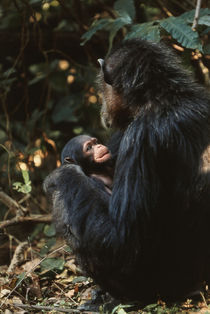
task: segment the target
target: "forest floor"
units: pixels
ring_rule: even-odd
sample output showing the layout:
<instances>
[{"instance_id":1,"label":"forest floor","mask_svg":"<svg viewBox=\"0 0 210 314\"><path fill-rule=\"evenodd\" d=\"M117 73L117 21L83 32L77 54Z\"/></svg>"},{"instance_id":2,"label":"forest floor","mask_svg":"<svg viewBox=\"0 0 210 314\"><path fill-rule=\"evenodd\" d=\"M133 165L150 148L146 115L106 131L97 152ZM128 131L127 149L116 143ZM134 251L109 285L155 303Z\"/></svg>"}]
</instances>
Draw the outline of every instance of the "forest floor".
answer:
<instances>
[{"instance_id":1,"label":"forest floor","mask_svg":"<svg viewBox=\"0 0 210 314\"><path fill-rule=\"evenodd\" d=\"M49 226L43 230L36 228L36 235L28 246L28 242L20 242L14 251L13 257L9 266L0 266L0 307L3 313L86 313L120 313L118 314L128 313L210 313L210 293L207 289L206 293L201 293L197 295L196 300L188 299L177 303L169 304L163 300L158 300L152 304L122 304L105 294L100 295L99 290L94 284L91 279L83 276L70 250L62 240L51 237L54 233L53 228ZM48 236L47 242L43 234Z\"/></svg>"}]
</instances>

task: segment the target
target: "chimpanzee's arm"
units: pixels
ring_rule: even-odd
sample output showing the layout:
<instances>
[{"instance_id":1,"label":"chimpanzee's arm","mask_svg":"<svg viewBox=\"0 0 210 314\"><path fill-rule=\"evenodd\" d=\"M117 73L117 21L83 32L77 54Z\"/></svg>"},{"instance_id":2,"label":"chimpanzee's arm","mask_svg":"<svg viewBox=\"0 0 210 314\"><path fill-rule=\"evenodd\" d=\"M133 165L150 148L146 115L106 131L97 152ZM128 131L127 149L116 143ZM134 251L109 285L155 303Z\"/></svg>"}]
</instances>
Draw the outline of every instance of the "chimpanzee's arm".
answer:
<instances>
[{"instance_id":1,"label":"chimpanzee's arm","mask_svg":"<svg viewBox=\"0 0 210 314\"><path fill-rule=\"evenodd\" d=\"M68 241L74 246L73 249L81 249L82 247L86 249L97 246L102 248L106 243L112 241L115 236L115 229L108 217L109 197L108 193L101 189L93 179L85 175L80 166L72 164L65 164L52 172L44 181L44 189L47 195L52 199L54 220L57 231L63 234Z\"/></svg>"}]
</instances>

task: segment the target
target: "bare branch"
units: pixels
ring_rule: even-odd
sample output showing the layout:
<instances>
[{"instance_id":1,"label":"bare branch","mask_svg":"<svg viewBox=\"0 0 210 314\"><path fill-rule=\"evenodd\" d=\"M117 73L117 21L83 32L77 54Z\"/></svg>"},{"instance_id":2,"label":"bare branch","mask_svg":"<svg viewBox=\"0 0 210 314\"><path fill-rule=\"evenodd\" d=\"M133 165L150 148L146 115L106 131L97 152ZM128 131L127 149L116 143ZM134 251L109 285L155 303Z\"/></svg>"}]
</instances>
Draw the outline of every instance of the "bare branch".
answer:
<instances>
[{"instance_id":1,"label":"bare branch","mask_svg":"<svg viewBox=\"0 0 210 314\"><path fill-rule=\"evenodd\" d=\"M19 204L13 199L4 192L3 192L1 188L0 189L0 202L1 202L7 206L9 208L15 208L19 213L20 214L26 213L27 211L28 210Z\"/></svg>"},{"instance_id":2,"label":"bare branch","mask_svg":"<svg viewBox=\"0 0 210 314\"><path fill-rule=\"evenodd\" d=\"M39 310L52 311L68 313L81 313L81 310L67 308L65 309L60 307L46 306L36 305L32 305L20 304L14 303L10 305L14 305L12 306L19 308L32 310L33 309ZM82 311L82 313L87 314L85 313L90 313L95 314L99 312L87 311Z\"/></svg>"},{"instance_id":3,"label":"bare branch","mask_svg":"<svg viewBox=\"0 0 210 314\"><path fill-rule=\"evenodd\" d=\"M14 253L10 264L7 271L10 272L14 271L15 268L19 263L21 259L21 256L25 248L26 247L28 246L28 242L25 241L25 242L20 243L16 248Z\"/></svg>"},{"instance_id":4,"label":"bare branch","mask_svg":"<svg viewBox=\"0 0 210 314\"><path fill-rule=\"evenodd\" d=\"M200 11L201 5L202 0L197 0L196 8L195 13L194 21L193 22L192 29L195 30L198 24L199 15Z\"/></svg>"},{"instance_id":5,"label":"bare branch","mask_svg":"<svg viewBox=\"0 0 210 314\"><path fill-rule=\"evenodd\" d=\"M6 228L6 227L15 225L26 222L43 223L50 223L52 220L52 218L50 214L48 215L36 215L24 217L20 216L17 216L9 220L6 220L0 223L0 229Z\"/></svg>"}]
</instances>

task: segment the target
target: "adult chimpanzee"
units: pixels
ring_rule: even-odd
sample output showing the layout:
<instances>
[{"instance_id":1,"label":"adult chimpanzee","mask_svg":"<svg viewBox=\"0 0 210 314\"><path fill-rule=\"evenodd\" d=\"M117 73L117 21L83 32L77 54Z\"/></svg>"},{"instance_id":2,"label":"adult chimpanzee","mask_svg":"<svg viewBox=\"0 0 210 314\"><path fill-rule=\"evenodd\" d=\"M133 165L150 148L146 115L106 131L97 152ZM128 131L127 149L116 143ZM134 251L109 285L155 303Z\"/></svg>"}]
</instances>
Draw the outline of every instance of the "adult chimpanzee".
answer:
<instances>
[{"instance_id":1,"label":"adult chimpanzee","mask_svg":"<svg viewBox=\"0 0 210 314\"><path fill-rule=\"evenodd\" d=\"M61 155L61 159L62 163L74 163L80 165L85 174L89 176L100 186L104 189L111 195L112 182L113 178L113 161L111 157L111 154L108 148L98 142L97 138L94 138L87 135L80 135L73 138L67 142L62 151Z\"/></svg>"},{"instance_id":2,"label":"adult chimpanzee","mask_svg":"<svg viewBox=\"0 0 210 314\"><path fill-rule=\"evenodd\" d=\"M83 268L98 284L117 298L134 300L152 298L158 295L171 299L187 295L200 288L205 279L209 276L210 208L210 174L202 172L202 155L210 142L210 102L203 88L197 85L182 68L173 54L165 45L143 41L139 38L122 42L103 62L100 77L103 98L102 115L106 124L120 127L122 135L115 167L112 195L108 198L95 187L79 166L71 164L64 164L49 175L44 184L46 192L52 196L56 225L70 243Z\"/></svg>"}]
</instances>

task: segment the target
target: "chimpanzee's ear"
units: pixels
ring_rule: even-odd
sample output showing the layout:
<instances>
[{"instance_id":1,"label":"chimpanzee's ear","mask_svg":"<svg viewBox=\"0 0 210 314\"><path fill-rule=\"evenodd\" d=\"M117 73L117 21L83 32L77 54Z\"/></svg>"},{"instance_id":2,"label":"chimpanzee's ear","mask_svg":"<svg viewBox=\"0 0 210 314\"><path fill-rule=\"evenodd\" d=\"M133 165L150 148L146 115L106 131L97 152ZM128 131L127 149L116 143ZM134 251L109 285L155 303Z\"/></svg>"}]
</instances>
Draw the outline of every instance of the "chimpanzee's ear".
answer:
<instances>
[{"instance_id":1,"label":"chimpanzee's ear","mask_svg":"<svg viewBox=\"0 0 210 314\"><path fill-rule=\"evenodd\" d=\"M70 157L65 157L64 160L64 164L68 164L66 163L73 164L77 164L77 162L73 159Z\"/></svg>"},{"instance_id":2,"label":"chimpanzee's ear","mask_svg":"<svg viewBox=\"0 0 210 314\"><path fill-rule=\"evenodd\" d=\"M100 59L96 60L98 61L103 72L104 60L105 59Z\"/></svg>"},{"instance_id":3,"label":"chimpanzee's ear","mask_svg":"<svg viewBox=\"0 0 210 314\"><path fill-rule=\"evenodd\" d=\"M103 72L103 76L105 83L106 83L110 85L112 85L112 83L108 73L107 72L105 67L105 63L104 59L100 59L96 60L99 62L101 68L102 74Z\"/></svg>"}]
</instances>

